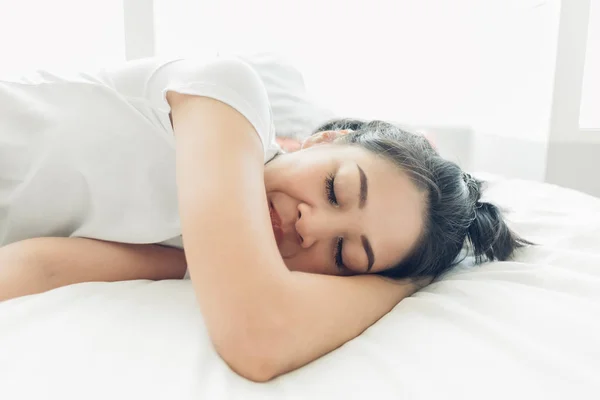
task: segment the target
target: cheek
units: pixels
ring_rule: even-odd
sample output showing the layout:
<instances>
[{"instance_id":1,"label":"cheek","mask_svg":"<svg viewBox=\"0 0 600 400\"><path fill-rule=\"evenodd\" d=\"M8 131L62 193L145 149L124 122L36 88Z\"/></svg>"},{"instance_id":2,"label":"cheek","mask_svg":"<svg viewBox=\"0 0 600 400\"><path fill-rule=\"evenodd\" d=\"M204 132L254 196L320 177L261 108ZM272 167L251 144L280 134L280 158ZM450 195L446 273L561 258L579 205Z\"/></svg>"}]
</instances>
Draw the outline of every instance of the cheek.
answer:
<instances>
[{"instance_id":1,"label":"cheek","mask_svg":"<svg viewBox=\"0 0 600 400\"><path fill-rule=\"evenodd\" d=\"M294 271L328 275L335 275L337 271L331 268L331 264L327 258L322 248L320 252L314 251L302 251L292 258L283 260L290 271Z\"/></svg>"},{"instance_id":2,"label":"cheek","mask_svg":"<svg viewBox=\"0 0 600 400\"><path fill-rule=\"evenodd\" d=\"M265 167L265 183L268 190L272 190L283 191L295 197L304 195L308 192L312 192L319 187L319 182L324 181L329 169L310 157L295 157L296 154L287 154L279 160L276 159Z\"/></svg>"},{"instance_id":3,"label":"cheek","mask_svg":"<svg viewBox=\"0 0 600 400\"><path fill-rule=\"evenodd\" d=\"M284 154L269 163L265 167L265 184L275 189L279 188L292 180L298 168L298 162L294 156L294 154Z\"/></svg>"}]
</instances>

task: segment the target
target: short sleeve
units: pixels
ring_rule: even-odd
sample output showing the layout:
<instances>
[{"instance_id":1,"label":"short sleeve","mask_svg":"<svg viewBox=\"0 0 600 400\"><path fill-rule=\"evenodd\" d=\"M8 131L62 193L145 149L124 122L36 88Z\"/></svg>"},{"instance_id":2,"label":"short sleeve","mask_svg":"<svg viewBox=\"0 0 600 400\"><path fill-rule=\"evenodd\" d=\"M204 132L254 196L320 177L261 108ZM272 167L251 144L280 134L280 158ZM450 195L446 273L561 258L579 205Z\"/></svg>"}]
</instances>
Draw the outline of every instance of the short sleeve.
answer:
<instances>
[{"instance_id":1,"label":"short sleeve","mask_svg":"<svg viewBox=\"0 0 600 400\"><path fill-rule=\"evenodd\" d=\"M167 62L159 66L149 78L146 84L144 97L150 101L153 108L167 115L170 111L170 107L166 99L167 92L172 91L184 94L201 96L213 98L231 106L244 116L253 126L259 135L265 154L274 139L274 132L270 105L267 92L261 79L251 66L236 58L223 58L208 62L190 59L183 59Z\"/></svg>"}]
</instances>

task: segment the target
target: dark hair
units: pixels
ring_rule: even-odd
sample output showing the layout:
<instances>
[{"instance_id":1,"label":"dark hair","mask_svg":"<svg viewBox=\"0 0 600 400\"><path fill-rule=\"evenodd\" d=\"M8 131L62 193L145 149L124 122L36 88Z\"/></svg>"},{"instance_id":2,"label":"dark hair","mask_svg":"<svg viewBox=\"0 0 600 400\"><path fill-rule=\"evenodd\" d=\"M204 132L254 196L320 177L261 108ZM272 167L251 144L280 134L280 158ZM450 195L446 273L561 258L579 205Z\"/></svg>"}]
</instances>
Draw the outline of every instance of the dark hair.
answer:
<instances>
[{"instance_id":1,"label":"dark hair","mask_svg":"<svg viewBox=\"0 0 600 400\"><path fill-rule=\"evenodd\" d=\"M336 143L359 146L391 161L407 173L418 189L425 192L426 202L423 231L417 243L407 257L391 268L378 274L395 279L437 277L461 261L459 256L466 243L473 254L477 263L487 261L508 259L516 249L532 243L521 238L511 231L504 220L501 212L494 204L480 201L483 182L462 171L458 165L441 157L424 136L412 133L392 124L380 121L367 122L354 119L341 119L328 122L318 128L315 132L346 129L354 131L337 139Z\"/></svg>"}]
</instances>

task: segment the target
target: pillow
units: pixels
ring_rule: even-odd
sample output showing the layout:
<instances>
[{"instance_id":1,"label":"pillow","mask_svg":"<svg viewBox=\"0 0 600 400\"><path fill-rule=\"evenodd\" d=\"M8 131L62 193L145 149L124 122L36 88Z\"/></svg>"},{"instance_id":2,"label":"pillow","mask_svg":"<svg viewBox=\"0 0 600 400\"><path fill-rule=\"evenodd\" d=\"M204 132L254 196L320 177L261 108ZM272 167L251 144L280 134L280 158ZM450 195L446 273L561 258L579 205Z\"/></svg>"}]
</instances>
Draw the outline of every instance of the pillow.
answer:
<instances>
[{"instance_id":1,"label":"pillow","mask_svg":"<svg viewBox=\"0 0 600 400\"><path fill-rule=\"evenodd\" d=\"M290 146L292 150L307 137L311 134L314 129L324 122L335 117L333 112L321 106L311 99L306 90L303 77L300 71L281 55L276 53L258 53L254 54L234 54L239 58L246 62L254 68L262 79L267 91L271 105L277 138L286 138L286 140L279 139L278 141L283 147Z\"/></svg>"}]
</instances>

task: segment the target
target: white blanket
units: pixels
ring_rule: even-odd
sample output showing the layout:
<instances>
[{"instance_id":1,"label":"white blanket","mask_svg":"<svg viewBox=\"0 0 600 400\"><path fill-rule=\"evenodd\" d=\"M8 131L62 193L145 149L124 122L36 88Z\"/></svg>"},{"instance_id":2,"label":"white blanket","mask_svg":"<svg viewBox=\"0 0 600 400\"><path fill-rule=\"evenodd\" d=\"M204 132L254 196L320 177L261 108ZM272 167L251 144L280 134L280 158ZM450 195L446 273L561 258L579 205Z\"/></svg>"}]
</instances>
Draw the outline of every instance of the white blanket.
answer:
<instances>
[{"instance_id":1,"label":"white blanket","mask_svg":"<svg viewBox=\"0 0 600 400\"><path fill-rule=\"evenodd\" d=\"M80 284L0 304L0 398L6 400L33 399L341 399L600 399L600 200L576 192L554 186L521 181L499 181L490 186L489 198L511 209L510 223L519 233L541 245L521 251L513 262L497 262L474 268L465 263L439 281L400 303L393 311L359 337L310 365L265 384L254 384L232 373L212 349L189 281L98 283Z\"/></svg>"}]
</instances>

